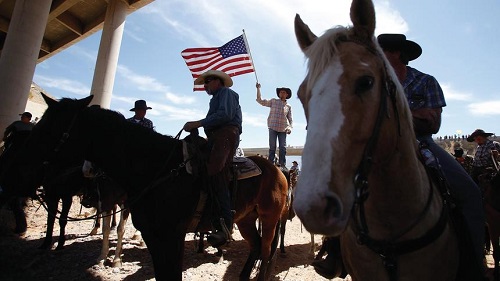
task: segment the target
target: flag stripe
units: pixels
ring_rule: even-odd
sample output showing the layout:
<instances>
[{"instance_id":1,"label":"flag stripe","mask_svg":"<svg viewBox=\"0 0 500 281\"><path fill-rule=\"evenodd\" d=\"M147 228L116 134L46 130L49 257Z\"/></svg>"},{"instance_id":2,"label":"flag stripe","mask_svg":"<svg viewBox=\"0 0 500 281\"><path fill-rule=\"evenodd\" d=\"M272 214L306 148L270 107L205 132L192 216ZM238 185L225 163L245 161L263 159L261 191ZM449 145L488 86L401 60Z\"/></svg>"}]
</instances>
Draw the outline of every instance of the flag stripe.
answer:
<instances>
[{"instance_id":1,"label":"flag stripe","mask_svg":"<svg viewBox=\"0 0 500 281\"><path fill-rule=\"evenodd\" d=\"M244 74L250 73L255 71L251 58L244 42L243 35L240 35L227 43L220 47L198 48L189 48L182 51L181 54L194 79L195 79L208 70L219 70L225 72L231 77ZM193 91L204 90L203 85L195 85Z\"/></svg>"}]
</instances>

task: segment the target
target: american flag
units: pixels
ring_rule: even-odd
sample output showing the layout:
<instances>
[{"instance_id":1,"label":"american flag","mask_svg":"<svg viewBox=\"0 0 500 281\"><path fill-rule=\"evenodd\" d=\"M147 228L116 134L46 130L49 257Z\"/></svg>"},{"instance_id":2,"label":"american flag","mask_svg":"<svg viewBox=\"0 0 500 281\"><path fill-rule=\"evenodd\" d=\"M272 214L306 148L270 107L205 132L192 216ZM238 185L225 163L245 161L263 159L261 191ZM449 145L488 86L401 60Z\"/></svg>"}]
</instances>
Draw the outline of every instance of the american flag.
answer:
<instances>
[{"instance_id":1,"label":"american flag","mask_svg":"<svg viewBox=\"0 0 500 281\"><path fill-rule=\"evenodd\" d=\"M219 70L225 72L231 77L248 73L254 72L254 69L252 61L244 41L243 35L241 35L220 47L200 48L189 48L182 51L181 54L185 61L194 79L195 79L208 70ZM204 90L203 85L194 85L194 91Z\"/></svg>"}]
</instances>

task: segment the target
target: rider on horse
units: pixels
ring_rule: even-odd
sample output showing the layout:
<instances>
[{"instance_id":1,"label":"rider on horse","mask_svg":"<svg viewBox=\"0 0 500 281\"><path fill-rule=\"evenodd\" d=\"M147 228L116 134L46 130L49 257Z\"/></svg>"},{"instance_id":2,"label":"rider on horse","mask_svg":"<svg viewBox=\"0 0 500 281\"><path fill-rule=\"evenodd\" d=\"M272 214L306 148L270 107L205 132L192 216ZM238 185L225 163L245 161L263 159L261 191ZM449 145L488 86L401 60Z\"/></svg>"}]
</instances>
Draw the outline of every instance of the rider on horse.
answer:
<instances>
[{"instance_id":1,"label":"rider on horse","mask_svg":"<svg viewBox=\"0 0 500 281\"><path fill-rule=\"evenodd\" d=\"M214 225L218 231L208 236L207 240L214 247L218 247L226 243L229 238L233 223L233 213L231 209L229 190L230 169L232 160L239 143L239 137L242 131L242 114L238 94L229 88L234 84L229 75L221 71L213 70L209 70L198 77L194 83L197 85L203 85L207 94L212 96L206 118L196 121L187 122L182 129L188 132L199 127L203 127L207 136L210 149L207 165L207 172L210 179L211 188L220 206L221 219L213 221Z\"/></svg>"}]
</instances>

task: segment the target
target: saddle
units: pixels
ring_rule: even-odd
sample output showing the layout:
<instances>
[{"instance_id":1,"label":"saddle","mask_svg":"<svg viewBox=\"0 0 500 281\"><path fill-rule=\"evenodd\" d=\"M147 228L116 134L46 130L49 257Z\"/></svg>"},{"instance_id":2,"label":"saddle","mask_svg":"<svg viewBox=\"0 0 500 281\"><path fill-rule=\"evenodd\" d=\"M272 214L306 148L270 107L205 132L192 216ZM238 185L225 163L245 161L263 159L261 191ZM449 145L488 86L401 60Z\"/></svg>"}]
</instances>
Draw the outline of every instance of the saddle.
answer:
<instances>
[{"instance_id":1,"label":"saddle","mask_svg":"<svg viewBox=\"0 0 500 281\"><path fill-rule=\"evenodd\" d=\"M234 181L234 176L236 176L236 180L246 179L260 175L262 172L260 168L250 159L245 157L233 157L232 165L233 173L233 178L230 179Z\"/></svg>"}]
</instances>

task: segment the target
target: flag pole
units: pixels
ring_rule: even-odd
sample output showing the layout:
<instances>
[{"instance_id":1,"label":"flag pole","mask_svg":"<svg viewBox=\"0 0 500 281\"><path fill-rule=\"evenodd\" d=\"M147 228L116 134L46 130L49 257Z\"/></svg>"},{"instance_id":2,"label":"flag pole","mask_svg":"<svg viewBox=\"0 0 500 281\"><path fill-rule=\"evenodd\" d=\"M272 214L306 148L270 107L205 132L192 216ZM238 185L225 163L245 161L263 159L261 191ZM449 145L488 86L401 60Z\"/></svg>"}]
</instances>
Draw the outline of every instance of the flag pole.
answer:
<instances>
[{"instance_id":1,"label":"flag pole","mask_svg":"<svg viewBox=\"0 0 500 281\"><path fill-rule=\"evenodd\" d=\"M248 42L246 36L244 28L242 31L243 31L243 37L245 44L246 48L248 51L248 53L252 62L253 68L254 68L254 72L256 79L257 84L258 82L257 74L253 58L252 57Z\"/></svg>"}]
</instances>

